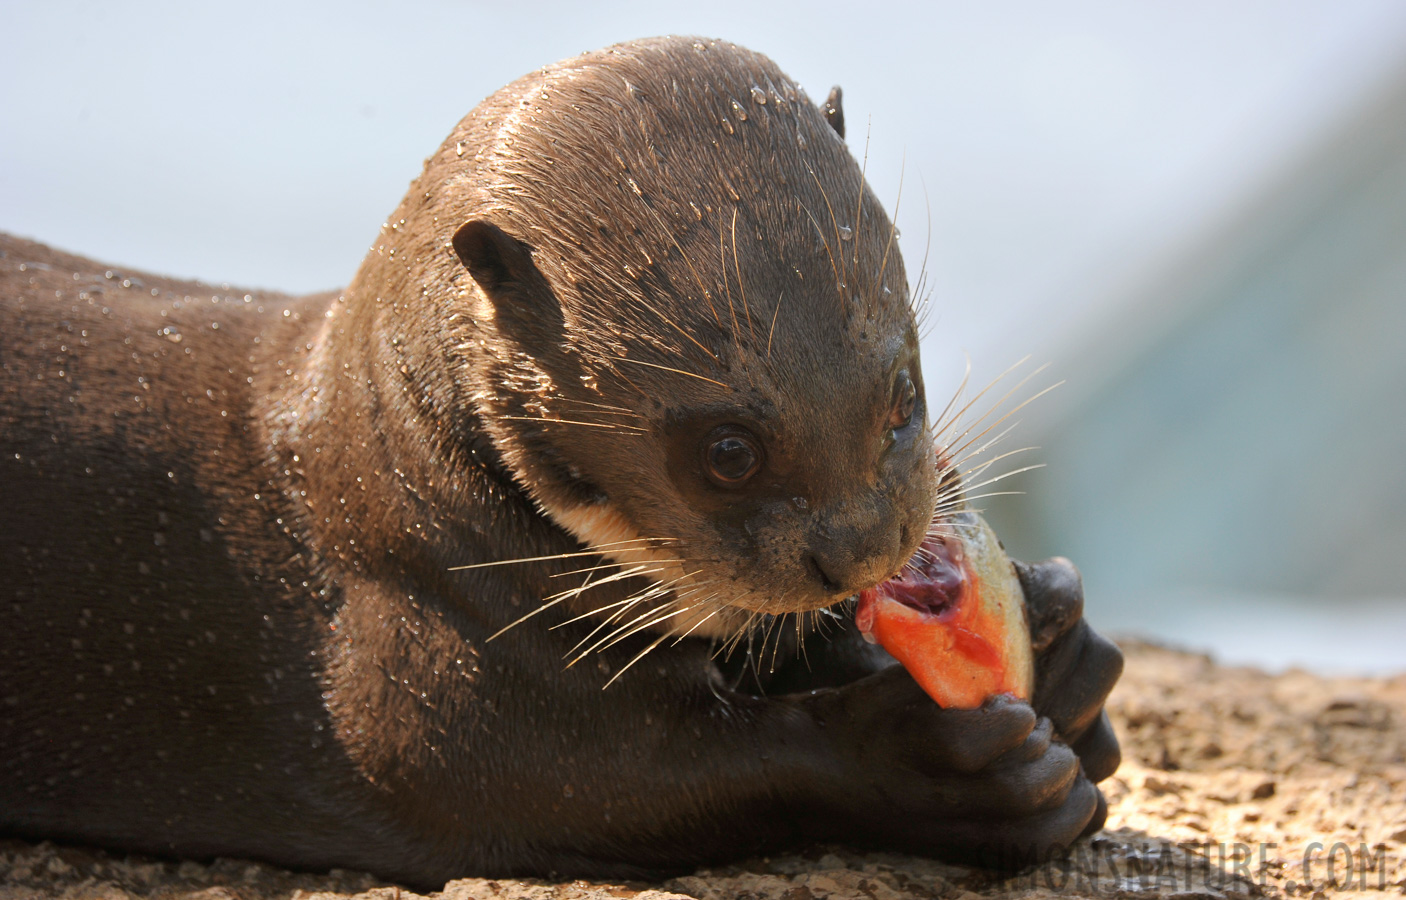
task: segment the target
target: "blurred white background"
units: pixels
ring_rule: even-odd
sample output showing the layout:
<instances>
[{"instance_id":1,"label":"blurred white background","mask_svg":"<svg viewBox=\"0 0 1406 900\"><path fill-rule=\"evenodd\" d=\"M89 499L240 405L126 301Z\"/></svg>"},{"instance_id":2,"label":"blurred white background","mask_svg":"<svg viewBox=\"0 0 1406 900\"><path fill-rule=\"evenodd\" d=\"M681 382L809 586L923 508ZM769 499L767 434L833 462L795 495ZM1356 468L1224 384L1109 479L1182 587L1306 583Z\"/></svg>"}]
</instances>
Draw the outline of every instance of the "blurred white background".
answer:
<instances>
[{"instance_id":1,"label":"blurred white background","mask_svg":"<svg viewBox=\"0 0 1406 900\"><path fill-rule=\"evenodd\" d=\"M426 155L481 97L536 66L622 39L669 32L722 37L768 53L819 100L835 82L844 86L850 144L891 211L906 167L898 224L912 277L927 251L933 313L924 345L926 379L934 398L953 389L969 352L979 383L1027 354L1052 365L1040 381L1068 383L1036 404L1015 443L1040 442L1049 467L1020 480L1029 495L991 510L1015 554L1068 553L1084 567L1096 625L1146 631L1241 662L1381 671L1406 667L1406 392L1404 312L1406 308L1406 228L1396 207L1406 208L1406 127L1394 111L1405 107L1406 5L1395 0L1319 2L688 3L249 3L245 4L4 2L1 6L0 228L98 259L167 274L299 292L343 285ZM1317 366L1340 374L1343 360L1381 360L1338 382L1315 374L1306 402L1293 361L1321 350L1312 337L1335 323L1349 330ZM1359 271L1378 273L1369 288L1339 289ZM1354 298L1346 325L1333 311L1344 294ZM1329 250L1365 246L1359 258Z\"/></svg>"}]
</instances>

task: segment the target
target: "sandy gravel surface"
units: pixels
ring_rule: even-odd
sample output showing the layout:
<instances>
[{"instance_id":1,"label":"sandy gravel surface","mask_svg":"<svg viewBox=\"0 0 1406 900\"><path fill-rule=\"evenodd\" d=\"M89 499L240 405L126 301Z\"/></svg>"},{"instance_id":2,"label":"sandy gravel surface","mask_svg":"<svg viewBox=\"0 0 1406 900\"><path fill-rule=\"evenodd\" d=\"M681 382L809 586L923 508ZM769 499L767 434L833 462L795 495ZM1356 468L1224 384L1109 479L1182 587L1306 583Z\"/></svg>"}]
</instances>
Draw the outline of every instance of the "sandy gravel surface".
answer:
<instances>
[{"instance_id":1,"label":"sandy gravel surface","mask_svg":"<svg viewBox=\"0 0 1406 900\"><path fill-rule=\"evenodd\" d=\"M697 898L701 900L887 900L901 898L1115 897L1184 900L1255 897L1406 896L1406 673L1389 679L1326 679L1295 671L1276 677L1253 670L1216 666L1208 658L1127 641L1128 669L1109 706L1125 750L1121 771L1104 785L1110 800L1108 827L1057 864L1007 878L910 857L825 848L698 873L661 884L610 885L467 879L452 882L432 897L456 900L503 898L562 900ZM75 848L0 841L0 900L43 898L198 900L327 900L411 900L423 896L358 873L299 874L244 861L220 860L208 865L116 857Z\"/></svg>"}]
</instances>

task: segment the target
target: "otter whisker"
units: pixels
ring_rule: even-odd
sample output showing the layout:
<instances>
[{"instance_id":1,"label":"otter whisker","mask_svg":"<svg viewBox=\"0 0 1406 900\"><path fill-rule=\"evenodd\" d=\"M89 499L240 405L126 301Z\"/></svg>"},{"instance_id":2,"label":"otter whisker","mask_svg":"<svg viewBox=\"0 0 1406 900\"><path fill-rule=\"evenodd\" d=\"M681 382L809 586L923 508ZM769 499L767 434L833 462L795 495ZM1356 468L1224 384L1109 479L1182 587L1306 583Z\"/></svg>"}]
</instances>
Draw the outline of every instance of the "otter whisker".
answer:
<instances>
[{"instance_id":1,"label":"otter whisker","mask_svg":"<svg viewBox=\"0 0 1406 900\"><path fill-rule=\"evenodd\" d=\"M666 594L673 590L675 585L685 581L683 588L684 596L690 596L695 593L699 587L715 583L717 579L707 579L699 582L687 581L703 570L678 575L666 581L656 581L632 595L636 599L652 599ZM694 560L687 559L680 562L694 562Z\"/></svg>"},{"instance_id":2,"label":"otter whisker","mask_svg":"<svg viewBox=\"0 0 1406 900\"><path fill-rule=\"evenodd\" d=\"M487 640L492 641L510 629L543 612L565 601L573 596L577 596L593 585L594 573L588 573L583 584L576 588L543 598L543 602L535 609L517 619L493 634Z\"/></svg>"},{"instance_id":3,"label":"otter whisker","mask_svg":"<svg viewBox=\"0 0 1406 900\"><path fill-rule=\"evenodd\" d=\"M602 556L601 548L622 548L630 544L644 544L643 549L651 549L656 542L677 542L678 538L653 537L655 538L635 538L599 544L593 549L540 556L490 561L449 567L446 571L460 571L521 563L540 562L568 558L588 556Z\"/></svg>"},{"instance_id":4,"label":"otter whisker","mask_svg":"<svg viewBox=\"0 0 1406 900\"><path fill-rule=\"evenodd\" d=\"M772 617L767 626L766 634L764 634L758 660L765 656L767 640L772 639L773 634L771 659L767 666L767 674L775 674L780 645L784 636L786 620L797 618L793 615L779 614Z\"/></svg>"},{"instance_id":5,"label":"otter whisker","mask_svg":"<svg viewBox=\"0 0 1406 900\"><path fill-rule=\"evenodd\" d=\"M554 627L560 627L594 615L615 606L620 608L579 641L567 654L575 653L603 629L613 624L637 605L668 593L668 585L682 581L699 573L695 572L679 576L667 583L656 583L644 591L611 604L597 608ZM571 664L586 656L611 644L621 632L658 611L658 608L651 608L629 622L620 625L594 645L583 651ZM679 601L675 600L665 605L664 609Z\"/></svg>"},{"instance_id":6,"label":"otter whisker","mask_svg":"<svg viewBox=\"0 0 1406 900\"><path fill-rule=\"evenodd\" d=\"M685 631L677 635L674 642L675 645L683 640L708 621L720 613L726 608L726 604L718 603L717 608L712 611L697 621ZM717 596L715 595L703 599L688 609L695 609L706 604L717 600Z\"/></svg>"},{"instance_id":7,"label":"otter whisker","mask_svg":"<svg viewBox=\"0 0 1406 900\"><path fill-rule=\"evenodd\" d=\"M797 198L797 203L810 219L820 239L829 259L838 293L843 282L828 240L820 224L808 207Z\"/></svg>"},{"instance_id":8,"label":"otter whisker","mask_svg":"<svg viewBox=\"0 0 1406 900\"><path fill-rule=\"evenodd\" d=\"M1012 456L1039 449L1035 447L1023 447L1005 452L973 466L962 473L963 481L978 477L993 465ZM963 459L972 459L972 454Z\"/></svg>"},{"instance_id":9,"label":"otter whisker","mask_svg":"<svg viewBox=\"0 0 1406 900\"><path fill-rule=\"evenodd\" d=\"M563 655L563 659L571 656L565 668L570 668L601 647L601 642L584 650L580 649L603 630L609 627L644 601L644 598L632 597L603 606L570 620L572 622L598 614L613 607L620 607L616 611L602 621ZM571 622L565 622L553 627L563 627ZM608 637L600 640L605 641Z\"/></svg>"},{"instance_id":10,"label":"otter whisker","mask_svg":"<svg viewBox=\"0 0 1406 900\"><path fill-rule=\"evenodd\" d=\"M689 270L699 288L704 300L718 325L722 325L721 320L711 301L710 293L692 263L688 255L679 243L675 234L657 211L641 198L641 205L649 212L661 229L668 237ZM715 360L718 358L705 348L704 348Z\"/></svg>"},{"instance_id":11,"label":"otter whisker","mask_svg":"<svg viewBox=\"0 0 1406 900\"><path fill-rule=\"evenodd\" d=\"M1001 410L1007 401L1033 379L1048 368L1048 363L1040 366L1025 376L996 401L990 404L984 412L968 425L968 431L992 415ZM1027 404L1063 383L1058 382L1044 388L1005 413L992 426L996 424L1023 408ZM1026 358L998 376L979 394L973 398L973 403L991 389L1011 371L1029 359L1028 355Z\"/></svg>"},{"instance_id":12,"label":"otter whisker","mask_svg":"<svg viewBox=\"0 0 1406 900\"><path fill-rule=\"evenodd\" d=\"M960 416L962 412L953 412L955 405L959 403L969 381L972 370L972 363L969 355L965 355L965 367L963 375L956 388L941 412L933 421L934 440L938 437ZM951 422L947 419L951 414Z\"/></svg>"},{"instance_id":13,"label":"otter whisker","mask_svg":"<svg viewBox=\"0 0 1406 900\"><path fill-rule=\"evenodd\" d=\"M989 485L1019 474L1044 467L1044 463L1038 463L1009 471L986 479L968 487L966 491L976 490ZM968 497L965 499L972 499Z\"/></svg>"},{"instance_id":14,"label":"otter whisker","mask_svg":"<svg viewBox=\"0 0 1406 900\"><path fill-rule=\"evenodd\" d=\"M731 654L743 637L751 634L756 621L762 614L755 610L747 610L747 618L738 625L732 636L722 641L711 657L716 659L720 654L725 659L730 658Z\"/></svg>"},{"instance_id":15,"label":"otter whisker","mask_svg":"<svg viewBox=\"0 0 1406 900\"><path fill-rule=\"evenodd\" d=\"M671 372L714 384L725 389L731 390L729 385L701 375L683 370L671 367L639 360L635 360L624 357L605 357L618 362L625 362Z\"/></svg>"},{"instance_id":16,"label":"otter whisker","mask_svg":"<svg viewBox=\"0 0 1406 900\"><path fill-rule=\"evenodd\" d=\"M602 423L532 416L505 416L496 417L501 420L520 421L547 424L556 424L577 425L620 431L625 434L647 434L649 430L640 427L623 423Z\"/></svg>"},{"instance_id":17,"label":"otter whisker","mask_svg":"<svg viewBox=\"0 0 1406 900\"><path fill-rule=\"evenodd\" d=\"M605 414L614 415L622 415L642 419L648 419L648 417L627 408L604 404L557 395L553 395L552 399L558 402L579 404L596 408L605 411Z\"/></svg>"},{"instance_id":18,"label":"otter whisker","mask_svg":"<svg viewBox=\"0 0 1406 900\"><path fill-rule=\"evenodd\" d=\"M823 199L826 205L835 233L836 247L841 247L843 241L841 235L841 228L836 216L828 194L813 168L807 162L806 166L821 193ZM848 270L846 266L842 248L839 256L840 266L840 278L837 282L837 293L842 304L846 301L842 287L848 282Z\"/></svg>"},{"instance_id":19,"label":"otter whisker","mask_svg":"<svg viewBox=\"0 0 1406 900\"><path fill-rule=\"evenodd\" d=\"M959 536L955 523L946 518L945 514L937 514L931 521L925 533L929 535ZM960 504L965 502L966 497L959 497L939 505L939 509L942 513L963 511Z\"/></svg>"},{"instance_id":20,"label":"otter whisker","mask_svg":"<svg viewBox=\"0 0 1406 900\"><path fill-rule=\"evenodd\" d=\"M889 255L897 232L897 219L901 202L903 182L906 166L906 148L901 161L900 177L897 196L891 218L889 235L886 241L884 252L874 291L875 296L878 296L883 286L883 280ZM866 158L867 156L867 134L866 136Z\"/></svg>"},{"instance_id":21,"label":"otter whisker","mask_svg":"<svg viewBox=\"0 0 1406 900\"><path fill-rule=\"evenodd\" d=\"M548 577L557 578L586 573L595 571L612 569L618 567L622 564L614 562L610 562L596 566L575 569L567 571L553 573ZM680 559L664 559L660 560L652 559L648 563L657 564L680 563L689 561L681 557Z\"/></svg>"},{"instance_id":22,"label":"otter whisker","mask_svg":"<svg viewBox=\"0 0 1406 900\"><path fill-rule=\"evenodd\" d=\"M784 617L780 615L771 615L762 638L760 656L764 656L768 640L775 634L776 639L773 645L772 659L768 669L768 673L774 673L776 659L779 649L781 633L777 626Z\"/></svg>"},{"instance_id":23,"label":"otter whisker","mask_svg":"<svg viewBox=\"0 0 1406 900\"><path fill-rule=\"evenodd\" d=\"M554 630L584 619L599 615L606 610L617 607L615 612L601 620L594 628L563 655L564 660L581 650L582 646L587 643L604 629L610 626L632 610L636 606L643 602L643 598L631 597L601 606L554 626ZM569 668L597 648L593 647L584 651L568 662L566 668Z\"/></svg>"},{"instance_id":24,"label":"otter whisker","mask_svg":"<svg viewBox=\"0 0 1406 900\"><path fill-rule=\"evenodd\" d=\"M860 242L857 237L862 221L862 212L865 189L865 180L867 176L867 162L870 146L872 126L872 116L866 122L866 136L863 156L861 166L861 175L857 188L856 212L854 218L853 263L857 277L859 264L858 255Z\"/></svg>"},{"instance_id":25,"label":"otter whisker","mask_svg":"<svg viewBox=\"0 0 1406 900\"><path fill-rule=\"evenodd\" d=\"M920 336L925 336L927 325L927 319L931 312L929 301L930 293L924 293L924 289L928 276L928 264L932 237L931 204L925 181L920 170L919 174L921 186L924 194L926 214L926 236L924 256L919 271L919 276L915 283L914 296L918 298L917 311L917 323Z\"/></svg>"},{"instance_id":26,"label":"otter whisker","mask_svg":"<svg viewBox=\"0 0 1406 900\"><path fill-rule=\"evenodd\" d=\"M775 327L781 304L785 294L784 289L779 296L775 306L768 336L766 357L769 362L771 356L772 340L774 333Z\"/></svg>"},{"instance_id":27,"label":"otter whisker","mask_svg":"<svg viewBox=\"0 0 1406 900\"><path fill-rule=\"evenodd\" d=\"M960 535L954 532L940 528L932 528L925 534L925 538L960 539ZM921 563L930 564L938 561L937 555L925 551L922 555ZM904 568L916 572L918 567L913 561L919 555L915 553L915 557L905 564Z\"/></svg>"},{"instance_id":28,"label":"otter whisker","mask_svg":"<svg viewBox=\"0 0 1406 900\"><path fill-rule=\"evenodd\" d=\"M990 423L981 431L961 446L952 451L949 444L949 452L960 453L973 442L980 439L985 435L1038 398L1061 386L1065 382L1061 381L1048 386L1020 403ZM1042 366L1015 386L985 413L970 425L967 432L961 436L964 437L986 418L996 412L1006 400L1032 378L1046 367Z\"/></svg>"},{"instance_id":29,"label":"otter whisker","mask_svg":"<svg viewBox=\"0 0 1406 900\"><path fill-rule=\"evenodd\" d=\"M716 362L719 358L707 347L681 327L670 319L637 293L631 293L630 296L633 301L645 307L681 334L700 349Z\"/></svg>"},{"instance_id":30,"label":"otter whisker","mask_svg":"<svg viewBox=\"0 0 1406 900\"><path fill-rule=\"evenodd\" d=\"M952 415L948 427L960 421L962 416L969 410L986 394L1013 372L1028 362L1032 358L1028 354L1013 363L993 378ZM968 371L960 384L954 400L960 402L968 383L968 377L970 373L970 360L968 357Z\"/></svg>"},{"instance_id":31,"label":"otter whisker","mask_svg":"<svg viewBox=\"0 0 1406 900\"><path fill-rule=\"evenodd\" d=\"M982 477L995 464L1015 455L1038 449L1034 447L1023 447L1000 454L982 462L977 463L962 471L953 490L960 495L964 495L979 485L973 485L971 482ZM970 454L964 461L971 459Z\"/></svg>"},{"instance_id":32,"label":"otter whisker","mask_svg":"<svg viewBox=\"0 0 1406 900\"><path fill-rule=\"evenodd\" d=\"M961 508L966 511L975 512L980 514L985 512L984 507L976 507L970 505L972 501L1002 496L1024 496L1026 492L1022 491L994 491L974 495L969 498L964 498L964 506Z\"/></svg>"},{"instance_id":33,"label":"otter whisker","mask_svg":"<svg viewBox=\"0 0 1406 900\"><path fill-rule=\"evenodd\" d=\"M933 514L935 519L945 519L950 515L966 511L968 500L967 495L963 492L950 497L935 505ZM929 525L928 535L942 533L956 536L956 532L939 532L937 524Z\"/></svg>"},{"instance_id":34,"label":"otter whisker","mask_svg":"<svg viewBox=\"0 0 1406 900\"><path fill-rule=\"evenodd\" d=\"M832 638L832 629L842 628L843 617L835 608L846 606L850 602L846 599L830 607L821 607L812 611L812 627L815 632L827 640Z\"/></svg>"},{"instance_id":35,"label":"otter whisker","mask_svg":"<svg viewBox=\"0 0 1406 900\"><path fill-rule=\"evenodd\" d=\"M938 503L935 508L935 512L961 512L965 503L977 498L973 491L978 490L1006 477L1035 469L1042 468L1044 464L1034 464L1029 466L986 479L970 485L964 485L959 492L955 492Z\"/></svg>"},{"instance_id":36,"label":"otter whisker","mask_svg":"<svg viewBox=\"0 0 1406 900\"><path fill-rule=\"evenodd\" d=\"M1019 386L1013 389L994 407L967 427L966 431L954 437L940 452L940 457L944 462L939 475L944 480L959 472L961 467L985 454L1008 435L1019 423L1012 423L979 446L973 447L975 443L985 437L1012 415L1033 400L1059 385L1055 384L1027 399L974 434L972 432L978 423L1001 405ZM1011 450L970 466L960 473L960 477L951 489L955 498L954 502L959 503L965 498L970 499L972 490L991 483L990 479L973 485L971 479L979 477L996 463L1013 455L1037 449L1033 447L1024 447ZM1040 466L1035 465L1006 474L1015 474ZM944 489L944 496L949 489Z\"/></svg>"},{"instance_id":37,"label":"otter whisker","mask_svg":"<svg viewBox=\"0 0 1406 900\"><path fill-rule=\"evenodd\" d=\"M719 239L720 267L728 305L732 336L740 359L741 353L740 335L733 301L731 295L726 263L726 235L720 227L718 235ZM735 228L736 211L734 208L733 224Z\"/></svg>"},{"instance_id":38,"label":"otter whisker","mask_svg":"<svg viewBox=\"0 0 1406 900\"><path fill-rule=\"evenodd\" d=\"M549 602L545 602L536 608L496 631L486 639L489 643L494 640L511 629L544 612L562 602L566 598L558 598Z\"/></svg>"},{"instance_id":39,"label":"otter whisker","mask_svg":"<svg viewBox=\"0 0 1406 900\"><path fill-rule=\"evenodd\" d=\"M634 631L649 627L655 623L648 620L635 629L632 626L654 614L683 604L688 601L688 597L680 596L676 593L673 597L659 606L648 609L633 621L619 626L599 644L587 651L588 653L610 646ZM631 598L631 606L668 596L671 592L674 585L702 571L698 570L675 578L667 582L659 582ZM595 631L588 638L594 635Z\"/></svg>"},{"instance_id":40,"label":"otter whisker","mask_svg":"<svg viewBox=\"0 0 1406 900\"><path fill-rule=\"evenodd\" d=\"M740 644L744 636L748 639L748 656L751 657L751 637L755 629L756 621L763 615L755 610L746 610L746 616L742 621L737 623L733 631L728 637L716 640L710 658L730 660L732 654Z\"/></svg>"},{"instance_id":41,"label":"otter whisker","mask_svg":"<svg viewBox=\"0 0 1406 900\"><path fill-rule=\"evenodd\" d=\"M731 236L734 267L739 287L739 291L743 304L751 343L755 345L755 334L745 291L745 286L740 269L740 258L737 248L737 241L736 228L738 216L738 209L734 206L731 224Z\"/></svg>"},{"instance_id":42,"label":"otter whisker","mask_svg":"<svg viewBox=\"0 0 1406 900\"><path fill-rule=\"evenodd\" d=\"M640 652L618 671L611 676L602 687L602 691L607 688L637 662L669 638L669 634L664 634L657 639Z\"/></svg>"},{"instance_id":43,"label":"otter whisker","mask_svg":"<svg viewBox=\"0 0 1406 900\"><path fill-rule=\"evenodd\" d=\"M1014 422L979 446L971 449L964 447L954 451L950 450L946 451L951 460L950 471L956 471L969 462L977 459L990 450L1010 434L1020 422ZM1026 447L1016 450L1007 453L1017 453L1037 449L1033 447ZM986 466L1008 454L1003 454L981 464ZM969 470L962 475L969 475L971 470Z\"/></svg>"},{"instance_id":44,"label":"otter whisker","mask_svg":"<svg viewBox=\"0 0 1406 900\"><path fill-rule=\"evenodd\" d=\"M950 417L942 427L940 433L945 433L961 424L966 413L990 391L1013 371L1026 363L1031 358L1027 355L1013 364L994 378ZM946 445L949 447L972 429L1004 400L1005 398L988 408L986 412L974 422L966 425L966 431ZM965 375L956 396L959 403L961 391L965 389L967 379ZM1022 380L1021 385L1035 374L1038 374L1038 370ZM1013 390L1019 389L1019 383Z\"/></svg>"},{"instance_id":45,"label":"otter whisker","mask_svg":"<svg viewBox=\"0 0 1406 900\"><path fill-rule=\"evenodd\" d=\"M716 615L723 606L716 592L706 598L689 602L682 598L676 598L653 610L657 615L609 641L604 647L612 647L629 637L656 626L660 623L677 616L685 615L711 603L718 603L718 609L709 615ZM683 636L675 629L671 629L663 637L675 637L681 640Z\"/></svg>"},{"instance_id":46,"label":"otter whisker","mask_svg":"<svg viewBox=\"0 0 1406 900\"><path fill-rule=\"evenodd\" d=\"M564 592L543 599L543 602L535 609L520 617L489 636L488 641L494 640L502 634L533 617L563 602L567 599L570 592ZM588 574L586 578L587 584L581 586L578 590L585 590L589 583L592 576Z\"/></svg>"},{"instance_id":47,"label":"otter whisker","mask_svg":"<svg viewBox=\"0 0 1406 900\"><path fill-rule=\"evenodd\" d=\"M567 589L543 599L552 600L570 600L578 598L592 588L603 586L640 575L647 576L657 573L659 570L651 568L647 562L632 567L626 568L599 579L593 580L594 576L589 574L586 582L576 587ZM595 608L572 619L553 625L553 629L562 627L581 618L593 615L625 601L616 601L595 607Z\"/></svg>"},{"instance_id":48,"label":"otter whisker","mask_svg":"<svg viewBox=\"0 0 1406 900\"><path fill-rule=\"evenodd\" d=\"M803 626L804 613L798 613L793 615L798 652L808 671L810 670L810 665L805 646ZM775 654L773 657L773 666L775 662Z\"/></svg>"},{"instance_id":49,"label":"otter whisker","mask_svg":"<svg viewBox=\"0 0 1406 900\"><path fill-rule=\"evenodd\" d=\"M676 599L656 608L652 608L619 628L582 652L568 664L568 668L593 653L610 647L641 631L651 628L668 619L690 612L700 604L682 605L682 601ZM650 649L671 636L672 632L664 634Z\"/></svg>"},{"instance_id":50,"label":"otter whisker","mask_svg":"<svg viewBox=\"0 0 1406 900\"><path fill-rule=\"evenodd\" d=\"M599 580L594 580L594 570L587 570L587 576L583 584L543 598L543 602L539 607L492 635L489 641L516 625L552 607L580 596L591 588L600 586L648 571L648 566L640 565L622 573L618 573ZM608 604L597 608L587 615L604 610L616 604ZM551 627L550 631L569 623L560 623Z\"/></svg>"},{"instance_id":51,"label":"otter whisker","mask_svg":"<svg viewBox=\"0 0 1406 900\"><path fill-rule=\"evenodd\" d=\"M563 592L548 599L553 599L560 596L564 599L573 599L580 596L588 589L620 581L642 575L647 577L659 573L662 569L654 568L648 563L644 563L627 568L593 582ZM564 627L573 623L599 614L614 607L637 603L648 598L637 594L596 607L552 626L553 630Z\"/></svg>"}]
</instances>

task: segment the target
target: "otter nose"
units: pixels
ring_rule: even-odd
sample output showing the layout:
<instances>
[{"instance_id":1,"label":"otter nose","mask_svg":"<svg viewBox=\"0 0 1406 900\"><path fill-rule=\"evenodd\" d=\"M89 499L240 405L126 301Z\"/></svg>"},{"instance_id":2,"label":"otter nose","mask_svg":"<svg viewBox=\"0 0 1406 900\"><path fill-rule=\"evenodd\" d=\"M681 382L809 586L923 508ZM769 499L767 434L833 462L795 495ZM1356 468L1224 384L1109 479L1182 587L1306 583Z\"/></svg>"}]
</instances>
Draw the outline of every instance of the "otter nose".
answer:
<instances>
[{"instance_id":1,"label":"otter nose","mask_svg":"<svg viewBox=\"0 0 1406 900\"><path fill-rule=\"evenodd\" d=\"M824 535L816 535L811 541L806 566L825 593L832 595L847 595L871 587L891 574L903 561L896 558L902 543L900 536L901 528L896 522L875 523L871 528L841 528Z\"/></svg>"},{"instance_id":2,"label":"otter nose","mask_svg":"<svg viewBox=\"0 0 1406 900\"><path fill-rule=\"evenodd\" d=\"M807 564L812 575L818 579L823 591L832 594L839 593L843 586L831 576L821 561L816 555L812 554L807 560Z\"/></svg>"}]
</instances>

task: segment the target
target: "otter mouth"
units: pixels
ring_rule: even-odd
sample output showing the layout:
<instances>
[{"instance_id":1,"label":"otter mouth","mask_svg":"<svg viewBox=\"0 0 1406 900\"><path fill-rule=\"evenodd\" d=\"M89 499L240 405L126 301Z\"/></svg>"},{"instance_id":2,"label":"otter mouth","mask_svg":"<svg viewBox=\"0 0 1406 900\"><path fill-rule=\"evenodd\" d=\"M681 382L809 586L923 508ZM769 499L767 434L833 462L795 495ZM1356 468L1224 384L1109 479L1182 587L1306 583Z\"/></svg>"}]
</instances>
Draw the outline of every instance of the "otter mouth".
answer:
<instances>
[{"instance_id":1,"label":"otter mouth","mask_svg":"<svg viewBox=\"0 0 1406 900\"><path fill-rule=\"evenodd\" d=\"M973 513L944 520L926 539L898 575L860 593L854 620L864 639L878 644L895 657L934 700L944 707L975 708L997 693L1029 698L1033 689L1033 664L1023 596L1012 564L987 524Z\"/></svg>"},{"instance_id":2,"label":"otter mouth","mask_svg":"<svg viewBox=\"0 0 1406 900\"><path fill-rule=\"evenodd\" d=\"M860 610L871 609L880 598L895 602L926 616L940 619L949 618L956 612L967 593L969 578L964 566L964 549L959 540L947 535L930 535L898 574L874 587L859 593ZM866 637L873 638L869 632L865 631Z\"/></svg>"}]
</instances>

